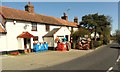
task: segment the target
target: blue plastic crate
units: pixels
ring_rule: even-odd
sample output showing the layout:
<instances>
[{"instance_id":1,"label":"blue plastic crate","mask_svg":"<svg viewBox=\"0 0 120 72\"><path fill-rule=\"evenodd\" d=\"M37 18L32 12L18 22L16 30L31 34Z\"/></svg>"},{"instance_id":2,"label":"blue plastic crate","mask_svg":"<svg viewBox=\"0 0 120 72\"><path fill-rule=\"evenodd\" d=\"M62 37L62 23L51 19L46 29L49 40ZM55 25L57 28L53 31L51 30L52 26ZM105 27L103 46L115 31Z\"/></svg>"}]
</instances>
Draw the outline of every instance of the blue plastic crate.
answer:
<instances>
[{"instance_id":1,"label":"blue plastic crate","mask_svg":"<svg viewBox=\"0 0 120 72\"><path fill-rule=\"evenodd\" d=\"M46 43L40 44L42 43L38 44L33 44L33 51L35 52L44 51L48 50L48 43L44 42Z\"/></svg>"},{"instance_id":2,"label":"blue plastic crate","mask_svg":"<svg viewBox=\"0 0 120 72\"><path fill-rule=\"evenodd\" d=\"M41 44L41 51L44 51L45 50L44 45L45 44Z\"/></svg>"},{"instance_id":3,"label":"blue plastic crate","mask_svg":"<svg viewBox=\"0 0 120 72\"><path fill-rule=\"evenodd\" d=\"M44 45L45 50L48 50L48 43L45 42Z\"/></svg>"},{"instance_id":4,"label":"blue plastic crate","mask_svg":"<svg viewBox=\"0 0 120 72\"><path fill-rule=\"evenodd\" d=\"M37 44L34 44L33 46L33 50L34 52L38 52L39 50L39 46L41 45Z\"/></svg>"}]
</instances>

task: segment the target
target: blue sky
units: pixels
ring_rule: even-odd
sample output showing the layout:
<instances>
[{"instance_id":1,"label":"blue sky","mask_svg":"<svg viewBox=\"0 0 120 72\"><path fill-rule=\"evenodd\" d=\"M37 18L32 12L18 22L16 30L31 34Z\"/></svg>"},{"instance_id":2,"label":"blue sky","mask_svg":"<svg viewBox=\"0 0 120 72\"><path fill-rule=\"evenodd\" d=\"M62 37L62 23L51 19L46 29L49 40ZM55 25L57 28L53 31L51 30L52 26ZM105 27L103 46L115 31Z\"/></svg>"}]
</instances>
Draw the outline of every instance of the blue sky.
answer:
<instances>
[{"instance_id":1,"label":"blue sky","mask_svg":"<svg viewBox=\"0 0 120 72\"><path fill-rule=\"evenodd\" d=\"M95 14L93 13L103 14L107 16L107 15L112 17L113 22L112 23L112 32L110 33L114 33L117 28L118 30L118 3L116 2L32 2L32 3L34 6L35 12L39 14L43 14L45 15L52 16L60 18L63 14L63 12L67 12L69 21L73 21L74 16L78 16L79 20L80 22L82 17L83 16L89 14ZM6 6L17 9L22 10L24 10L24 6L28 3L26 2L2 2L2 6ZM70 9L68 12L67 9Z\"/></svg>"},{"instance_id":2,"label":"blue sky","mask_svg":"<svg viewBox=\"0 0 120 72\"><path fill-rule=\"evenodd\" d=\"M0 0L3 2L14 2L12 1L17 2L22 2L20 1L25 2L29 2L27 1L36 2L118 2L120 0Z\"/></svg>"}]
</instances>

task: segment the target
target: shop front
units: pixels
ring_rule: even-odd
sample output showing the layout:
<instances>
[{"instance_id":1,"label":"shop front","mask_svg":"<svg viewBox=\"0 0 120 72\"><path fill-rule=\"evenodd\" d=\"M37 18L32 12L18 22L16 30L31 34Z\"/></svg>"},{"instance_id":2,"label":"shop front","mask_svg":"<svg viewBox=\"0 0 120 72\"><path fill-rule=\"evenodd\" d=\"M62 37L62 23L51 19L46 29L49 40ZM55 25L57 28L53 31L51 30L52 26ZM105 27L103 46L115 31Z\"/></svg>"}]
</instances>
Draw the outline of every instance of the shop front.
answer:
<instances>
[{"instance_id":1,"label":"shop front","mask_svg":"<svg viewBox=\"0 0 120 72\"><path fill-rule=\"evenodd\" d=\"M24 48L24 53L30 53L32 49L31 49L33 45L32 41L33 41L34 36L28 32L24 32L17 37L17 38L21 39L21 46L23 50ZM20 43L20 42L19 41L19 43Z\"/></svg>"},{"instance_id":2,"label":"shop front","mask_svg":"<svg viewBox=\"0 0 120 72\"><path fill-rule=\"evenodd\" d=\"M44 36L44 41L48 43L49 47L49 49L56 50L57 47L59 42L70 42L70 35L71 33L67 27L63 27L59 28L55 28Z\"/></svg>"}]
</instances>

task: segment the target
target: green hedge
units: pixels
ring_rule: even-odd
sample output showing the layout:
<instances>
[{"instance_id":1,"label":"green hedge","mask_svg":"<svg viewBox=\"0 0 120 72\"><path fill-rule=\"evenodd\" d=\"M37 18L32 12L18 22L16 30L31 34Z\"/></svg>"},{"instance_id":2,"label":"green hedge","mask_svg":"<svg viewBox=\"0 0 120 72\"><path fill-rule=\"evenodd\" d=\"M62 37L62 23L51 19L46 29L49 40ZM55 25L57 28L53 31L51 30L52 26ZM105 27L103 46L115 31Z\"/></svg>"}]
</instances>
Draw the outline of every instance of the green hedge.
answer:
<instances>
[{"instance_id":1,"label":"green hedge","mask_svg":"<svg viewBox=\"0 0 120 72\"><path fill-rule=\"evenodd\" d=\"M102 45L103 43L103 41L91 41L90 45L91 49L93 49Z\"/></svg>"}]
</instances>

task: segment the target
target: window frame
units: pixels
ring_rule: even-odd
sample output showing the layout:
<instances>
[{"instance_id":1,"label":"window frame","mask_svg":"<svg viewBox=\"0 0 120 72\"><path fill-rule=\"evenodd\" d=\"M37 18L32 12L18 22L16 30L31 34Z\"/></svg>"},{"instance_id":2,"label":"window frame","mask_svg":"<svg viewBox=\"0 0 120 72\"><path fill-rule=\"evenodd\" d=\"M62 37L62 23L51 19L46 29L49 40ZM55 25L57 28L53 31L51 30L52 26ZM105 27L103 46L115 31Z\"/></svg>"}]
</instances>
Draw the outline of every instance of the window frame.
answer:
<instances>
[{"instance_id":1,"label":"window frame","mask_svg":"<svg viewBox=\"0 0 120 72\"><path fill-rule=\"evenodd\" d=\"M34 36L33 41L38 41L39 37L38 36Z\"/></svg>"},{"instance_id":2,"label":"window frame","mask_svg":"<svg viewBox=\"0 0 120 72\"><path fill-rule=\"evenodd\" d=\"M50 31L50 25L45 25L46 30L47 32Z\"/></svg>"},{"instance_id":3,"label":"window frame","mask_svg":"<svg viewBox=\"0 0 120 72\"><path fill-rule=\"evenodd\" d=\"M32 22L31 26L32 24L31 28L32 27L31 31L37 31L37 23L33 22Z\"/></svg>"}]
</instances>

